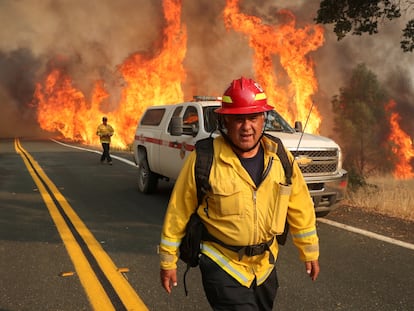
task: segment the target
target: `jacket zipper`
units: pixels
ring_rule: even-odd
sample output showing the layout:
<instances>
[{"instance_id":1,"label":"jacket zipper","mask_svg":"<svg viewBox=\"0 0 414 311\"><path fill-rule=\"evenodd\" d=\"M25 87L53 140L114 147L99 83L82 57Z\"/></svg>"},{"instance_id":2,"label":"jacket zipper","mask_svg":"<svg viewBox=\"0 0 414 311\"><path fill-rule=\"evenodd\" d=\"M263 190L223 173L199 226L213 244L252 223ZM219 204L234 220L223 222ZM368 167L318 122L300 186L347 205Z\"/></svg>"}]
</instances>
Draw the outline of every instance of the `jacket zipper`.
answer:
<instances>
[{"instance_id":1,"label":"jacket zipper","mask_svg":"<svg viewBox=\"0 0 414 311\"><path fill-rule=\"evenodd\" d=\"M257 211L256 201L257 195L257 190L254 190L253 192L253 196L254 214L254 234L253 241L257 241L258 232L258 228Z\"/></svg>"}]
</instances>

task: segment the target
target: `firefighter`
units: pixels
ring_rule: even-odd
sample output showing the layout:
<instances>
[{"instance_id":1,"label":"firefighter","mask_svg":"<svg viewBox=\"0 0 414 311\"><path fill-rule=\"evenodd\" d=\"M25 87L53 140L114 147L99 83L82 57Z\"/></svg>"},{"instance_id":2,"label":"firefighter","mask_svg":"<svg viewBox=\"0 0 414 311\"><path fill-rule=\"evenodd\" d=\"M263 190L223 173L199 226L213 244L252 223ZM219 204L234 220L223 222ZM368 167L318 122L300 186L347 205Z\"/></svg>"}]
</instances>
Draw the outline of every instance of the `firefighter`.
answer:
<instances>
[{"instance_id":1,"label":"firefighter","mask_svg":"<svg viewBox=\"0 0 414 311\"><path fill-rule=\"evenodd\" d=\"M110 154L110 146L111 138L114 134L114 130L112 126L107 123L107 118L105 115L102 119L102 123L98 126L96 134L100 137L100 141L102 145L103 151L102 156L101 154L100 162L103 164L106 160L109 165L112 165L112 160Z\"/></svg>"},{"instance_id":2,"label":"firefighter","mask_svg":"<svg viewBox=\"0 0 414 311\"><path fill-rule=\"evenodd\" d=\"M286 220L289 224L293 242L299 251L300 258L304 263L306 272L313 281L317 279L319 272L319 247L313 203L306 184L297 163L293 162L293 172L290 185L286 184L284 169L276 152L278 144L263 135L266 116L266 112L273 109L267 102L266 94L257 82L243 77L232 82L222 97L222 104L215 112L219 115L221 136L214 138L214 156L209 178L210 188L198 209L194 169L196 156L194 152L187 159L175 184L167 209L161 236L160 251L161 284L168 293L177 285L177 273L178 249L190 216L196 210L208 232L208 237L201 242L201 254L199 262L205 294L213 310L272 310L278 286L278 282L275 264L279 249L275 236L283 233ZM289 159L293 161L293 156L287 151Z\"/></svg>"}]
</instances>

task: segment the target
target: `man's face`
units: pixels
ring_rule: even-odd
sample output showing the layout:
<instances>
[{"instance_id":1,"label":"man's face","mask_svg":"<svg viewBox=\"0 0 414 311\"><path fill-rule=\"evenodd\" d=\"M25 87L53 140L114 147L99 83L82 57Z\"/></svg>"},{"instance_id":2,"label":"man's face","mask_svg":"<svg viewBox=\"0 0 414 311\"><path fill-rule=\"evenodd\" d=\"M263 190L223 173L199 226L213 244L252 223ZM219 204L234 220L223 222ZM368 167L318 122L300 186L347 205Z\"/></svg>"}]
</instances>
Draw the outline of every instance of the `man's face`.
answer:
<instances>
[{"instance_id":1,"label":"man's face","mask_svg":"<svg viewBox=\"0 0 414 311\"><path fill-rule=\"evenodd\" d=\"M264 113L253 113L255 114L239 115L224 115L225 126L228 130L227 134L231 141L242 151L249 153L251 149L256 145L260 138L262 134L263 129L265 120ZM241 154L241 156L249 156L249 154ZM256 147L253 152L254 156L256 149Z\"/></svg>"}]
</instances>

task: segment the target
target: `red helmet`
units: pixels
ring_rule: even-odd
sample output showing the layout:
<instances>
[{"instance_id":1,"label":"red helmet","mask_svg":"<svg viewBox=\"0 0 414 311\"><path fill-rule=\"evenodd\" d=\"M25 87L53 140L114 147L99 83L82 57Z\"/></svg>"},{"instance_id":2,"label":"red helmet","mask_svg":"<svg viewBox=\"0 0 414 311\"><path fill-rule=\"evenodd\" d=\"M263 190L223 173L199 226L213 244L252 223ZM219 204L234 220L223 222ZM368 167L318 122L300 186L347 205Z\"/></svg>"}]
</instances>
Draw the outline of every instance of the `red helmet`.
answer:
<instances>
[{"instance_id":1,"label":"red helmet","mask_svg":"<svg viewBox=\"0 0 414 311\"><path fill-rule=\"evenodd\" d=\"M247 114L265 112L273 109L273 107L267 104L267 97L260 85L251 79L247 79L241 76L241 78L232 82L222 97L222 103L221 108L216 109L215 112L219 114Z\"/></svg>"}]
</instances>

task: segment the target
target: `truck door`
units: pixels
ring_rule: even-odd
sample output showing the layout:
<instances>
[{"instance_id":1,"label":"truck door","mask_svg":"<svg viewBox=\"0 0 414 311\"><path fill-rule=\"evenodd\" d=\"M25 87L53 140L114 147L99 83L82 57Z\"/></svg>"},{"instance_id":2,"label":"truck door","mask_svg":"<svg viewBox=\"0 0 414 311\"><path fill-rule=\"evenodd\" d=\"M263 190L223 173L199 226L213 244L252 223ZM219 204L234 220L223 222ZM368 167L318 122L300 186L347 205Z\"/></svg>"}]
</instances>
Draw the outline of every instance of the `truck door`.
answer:
<instances>
[{"instance_id":1,"label":"truck door","mask_svg":"<svg viewBox=\"0 0 414 311\"><path fill-rule=\"evenodd\" d=\"M186 128L182 136L172 136L170 133L170 126L168 126L167 131L163 134L161 138L163 142L160 149L161 160L160 167L164 175L174 180L177 178L185 159L187 158L189 153L193 150L196 141L196 137L193 137L191 129L196 129L197 132L200 128L200 124L199 122L200 118L196 106L187 106L183 108L181 106L176 108L172 116L183 116L183 124Z\"/></svg>"}]
</instances>

